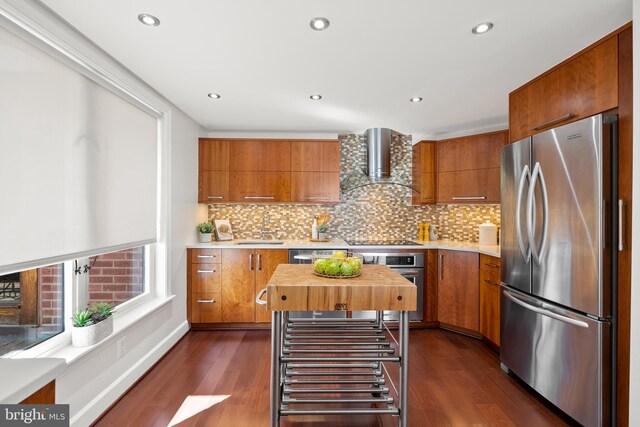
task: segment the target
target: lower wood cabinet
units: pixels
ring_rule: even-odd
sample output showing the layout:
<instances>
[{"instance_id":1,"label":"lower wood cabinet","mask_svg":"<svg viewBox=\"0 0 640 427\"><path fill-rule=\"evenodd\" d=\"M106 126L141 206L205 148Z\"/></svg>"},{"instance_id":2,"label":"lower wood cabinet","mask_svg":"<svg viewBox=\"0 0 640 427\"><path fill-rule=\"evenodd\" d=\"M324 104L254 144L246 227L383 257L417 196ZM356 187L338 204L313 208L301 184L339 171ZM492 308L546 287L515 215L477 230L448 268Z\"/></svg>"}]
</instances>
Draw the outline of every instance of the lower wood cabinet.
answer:
<instances>
[{"instance_id":1,"label":"lower wood cabinet","mask_svg":"<svg viewBox=\"0 0 640 427\"><path fill-rule=\"evenodd\" d=\"M479 305L478 272L479 258L478 253L444 250L438 250L438 320L443 324L476 332L479 332L479 319L478 315Z\"/></svg>"},{"instance_id":2,"label":"lower wood cabinet","mask_svg":"<svg viewBox=\"0 0 640 427\"><path fill-rule=\"evenodd\" d=\"M479 281L480 308L479 321L480 333L498 347L500 344L500 259L486 255L481 254L480 259L479 272L480 270Z\"/></svg>"},{"instance_id":3,"label":"lower wood cabinet","mask_svg":"<svg viewBox=\"0 0 640 427\"><path fill-rule=\"evenodd\" d=\"M226 249L189 249L188 287L188 318L191 323L201 324L214 323L240 323L269 322L271 317L265 306L257 305L254 300L258 292L266 286L277 265L288 262L288 250Z\"/></svg>"}]
</instances>

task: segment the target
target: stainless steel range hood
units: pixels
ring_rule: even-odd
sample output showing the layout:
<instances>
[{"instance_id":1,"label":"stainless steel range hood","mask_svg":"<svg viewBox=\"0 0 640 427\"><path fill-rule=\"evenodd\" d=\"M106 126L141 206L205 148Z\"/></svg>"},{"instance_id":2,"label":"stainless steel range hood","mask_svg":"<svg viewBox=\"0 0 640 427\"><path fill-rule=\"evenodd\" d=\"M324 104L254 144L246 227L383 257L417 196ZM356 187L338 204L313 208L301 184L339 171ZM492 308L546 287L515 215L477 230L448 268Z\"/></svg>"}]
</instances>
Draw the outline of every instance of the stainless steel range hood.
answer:
<instances>
[{"instance_id":1,"label":"stainless steel range hood","mask_svg":"<svg viewBox=\"0 0 640 427\"><path fill-rule=\"evenodd\" d=\"M366 154L365 165L363 173L354 173L349 175L342 181L341 185L342 191L350 191L357 188L366 186L383 184L404 186L416 191L411 182L407 182L391 175L391 152L393 136L396 132L387 128L370 128L365 131L364 138L366 145Z\"/></svg>"}]
</instances>

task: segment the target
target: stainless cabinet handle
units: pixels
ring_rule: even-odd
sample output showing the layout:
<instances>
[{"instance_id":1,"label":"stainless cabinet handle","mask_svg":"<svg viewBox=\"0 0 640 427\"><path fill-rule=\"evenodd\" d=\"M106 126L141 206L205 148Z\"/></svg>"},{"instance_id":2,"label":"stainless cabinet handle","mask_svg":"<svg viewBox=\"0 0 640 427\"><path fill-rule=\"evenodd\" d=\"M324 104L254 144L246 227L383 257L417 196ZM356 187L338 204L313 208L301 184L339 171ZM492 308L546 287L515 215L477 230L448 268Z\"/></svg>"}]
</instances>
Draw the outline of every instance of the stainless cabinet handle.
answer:
<instances>
[{"instance_id":1,"label":"stainless cabinet handle","mask_svg":"<svg viewBox=\"0 0 640 427\"><path fill-rule=\"evenodd\" d=\"M216 272L216 270L197 270L197 273L212 273Z\"/></svg>"},{"instance_id":2,"label":"stainless cabinet handle","mask_svg":"<svg viewBox=\"0 0 640 427\"><path fill-rule=\"evenodd\" d=\"M250 254L249 257L249 270L252 271L253 271L253 254Z\"/></svg>"},{"instance_id":3,"label":"stainless cabinet handle","mask_svg":"<svg viewBox=\"0 0 640 427\"><path fill-rule=\"evenodd\" d=\"M209 196L206 198L211 199L222 199L225 197L221 196Z\"/></svg>"},{"instance_id":4,"label":"stainless cabinet handle","mask_svg":"<svg viewBox=\"0 0 640 427\"><path fill-rule=\"evenodd\" d=\"M198 255L195 257L200 258L208 258L210 259L216 257L213 255Z\"/></svg>"},{"instance_id":5,"label":"stainless cabinet handle","mask_svg":"<svg viewBox=\"0 0 640 427\"><path fill-rule=\"evenodd\" d=\"M485 200L486 198L486 196L456 196L452 197L452 200Z\"/></svg>"},{"instance_id":6,"label":"stainless cabinet handle","mask_svg":"<svg viewBox=\"0 0 640 427\"><path fill-rule=\"evenodd\" d=\"M213 299L208 299L210 300L197 300L198 303L214 303L217 301Z\"/></svg>"},{"instance_id":7,"label":"stainless cabinet handle","mask_svg":"<svg viewBox=\"0 0 640 427\"><path fill-rule=\"evenodd\" d=\"M552 312L552 311L537 307L520 300L505 290L503 290L504 295L515 303L521 306L526 309L530 310L534 312L569 324L583 328L589 328L589 325L585 322L577 320Z\"/></svg>"},{"instance_id":8,"label":"stainless cabinet handle","mask_svg":"<svg viewBox=\"0 0 640 427\"><path fill-rule=\"evenodd\" d=\"M244 199L264 199L271 200L275 199L275 196L244 196Z\"/></svg>"},{"instance_id":9,"label":"stainless cabinet handle","mask_svg":"<svg viewBox=\"0 0 640 427\"><path fill-rule=\"evenodd\" d=\"M267 301L263 300L262 301L262 297L266 292L267 294L267 288L263 288L258 294L256 297L256 298L255 302L260 305L267 305Z\"/></svg>"},{"instance_id":10,"label":"stainless cabinet handle","mask_svg":"<svg viewBox=\"0 0 640 427\"><path fill-rule=\"evenodd\" d=\"M439 259L438 270L439 268L439 274L440 280L443 280L443 254L440 254Z\"/></svg>"},{"instance_id":11,"label":"stainless cabinet handle","mask_svg":"<svg viewBox=\"0 0 640 427\"><path fill-rule=\"evenodd\" d=\"M260 271L261 271L261 254L256 255L258 256L257 265L257 270Z\"/></svg>"},{"instance_id":12,"label":"stainless cabinet handle","mask_svg":"<svg viewBox=\"0 0 640 427\"><path fill-rule=\"evenodd\" d=\"M484 263L484 265L495 268L498 268L499 266L497 264L491 263Z\"/></svg>"},{"instance_id":13,"label":"stainless cabinet handle","mask_svg":"<svg viewBox=\"0 0 640 427\"><path fill-rule=\"evenodd\" d=\"M330 198L326 196L308 196L304 197L304 200L329 200Z\"/></svg>"},{"instance_id":14,"label":"stainless cabinet handle","mask_svg":"<svg viewBox=\"0 0 640 427\"><path fill-rule=\"evenodd\" d=\"M534 131L535 131L546 127L559 122L569 119L574 117L574 114L568 113L568 114L541 124L534 127L529 130Z\"/></svg>"},{"instance_id":15,"label":"stainless cabinet handle","mask_svg":"<svg viewBox=\"0 0 640 427\"><path fill-rule=\"evenodd\" d=\"M623 252L624 248L624 228L623 230L624 222L624 218L623 214L624 206L624 202L621 198L618 201L618 250Z\"/></svg>"},{"instance_id":16,"label":"stainless cabinet handle","mask_svg":"<svg viewBox=\"0 0 640 427\"><path fill-rule=\"evenodd\" d=\"M492 285L499 286L499 284L495 282L488 279L484 279L484 281Z\"/></svg>"},{"instance_id":17,"label":"stainless cabinet handle","mask_svg":"<svg viewBox=\"0 0 640 427\"><path fill-rule=\"evenodd\" d=\"M524 240L522 235L521 212L522 198L524 187L525 179L531 181L529 166L525 164L521 175L515 202L516 206L515 215L515 225L518 244L521 254L526 264L529 263L531 255L531 245L529 245L525 248ZM530 211L527 210L527 215L530 215Z\"/></svg>"}]
</instances>

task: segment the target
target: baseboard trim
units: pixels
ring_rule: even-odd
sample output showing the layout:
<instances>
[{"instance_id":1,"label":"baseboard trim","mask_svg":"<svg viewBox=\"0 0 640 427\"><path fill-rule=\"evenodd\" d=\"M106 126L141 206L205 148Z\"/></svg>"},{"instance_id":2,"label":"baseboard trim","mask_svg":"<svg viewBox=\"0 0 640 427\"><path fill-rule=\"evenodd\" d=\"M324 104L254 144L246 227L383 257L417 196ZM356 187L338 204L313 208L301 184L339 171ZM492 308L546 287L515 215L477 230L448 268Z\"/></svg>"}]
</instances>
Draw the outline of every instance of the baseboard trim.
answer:
<instances>
[{"instance_id":1,"label":"baseboard trim","mask_svg":"<svg viewBox=\"0 0 640 427\"><path fill-rule=\"evenodd\" d=\"M113 381L109 387L99 394L72 417L70 421L70 426L89 426L94 422L133 385L185 335L189 329L188 322L185 320L164 339L150 350L147 354L133 365L119 377Z\"/></svg>"}]
</instances>

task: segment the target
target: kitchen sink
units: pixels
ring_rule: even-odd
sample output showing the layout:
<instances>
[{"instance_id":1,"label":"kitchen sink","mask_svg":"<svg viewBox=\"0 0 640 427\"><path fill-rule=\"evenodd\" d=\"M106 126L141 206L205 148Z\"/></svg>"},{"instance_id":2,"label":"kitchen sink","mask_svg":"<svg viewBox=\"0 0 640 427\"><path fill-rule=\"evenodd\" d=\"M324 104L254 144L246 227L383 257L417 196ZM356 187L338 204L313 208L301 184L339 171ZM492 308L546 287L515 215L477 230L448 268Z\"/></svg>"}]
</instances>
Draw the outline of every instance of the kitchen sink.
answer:
<instances>
[{"instance_id":1,"label":"kitchen sink","mask_svg":"<svg viewBox=\"0 0 640 427\"><path fill-rule=\"evenodd\" d=\"M280 245L284 243L284 241L280 240L267 240L257 239L255 240L245 240L239 241L234 244L239 245L254 245L258 244L269 245Z\"/></svg>"}]
</instances>

